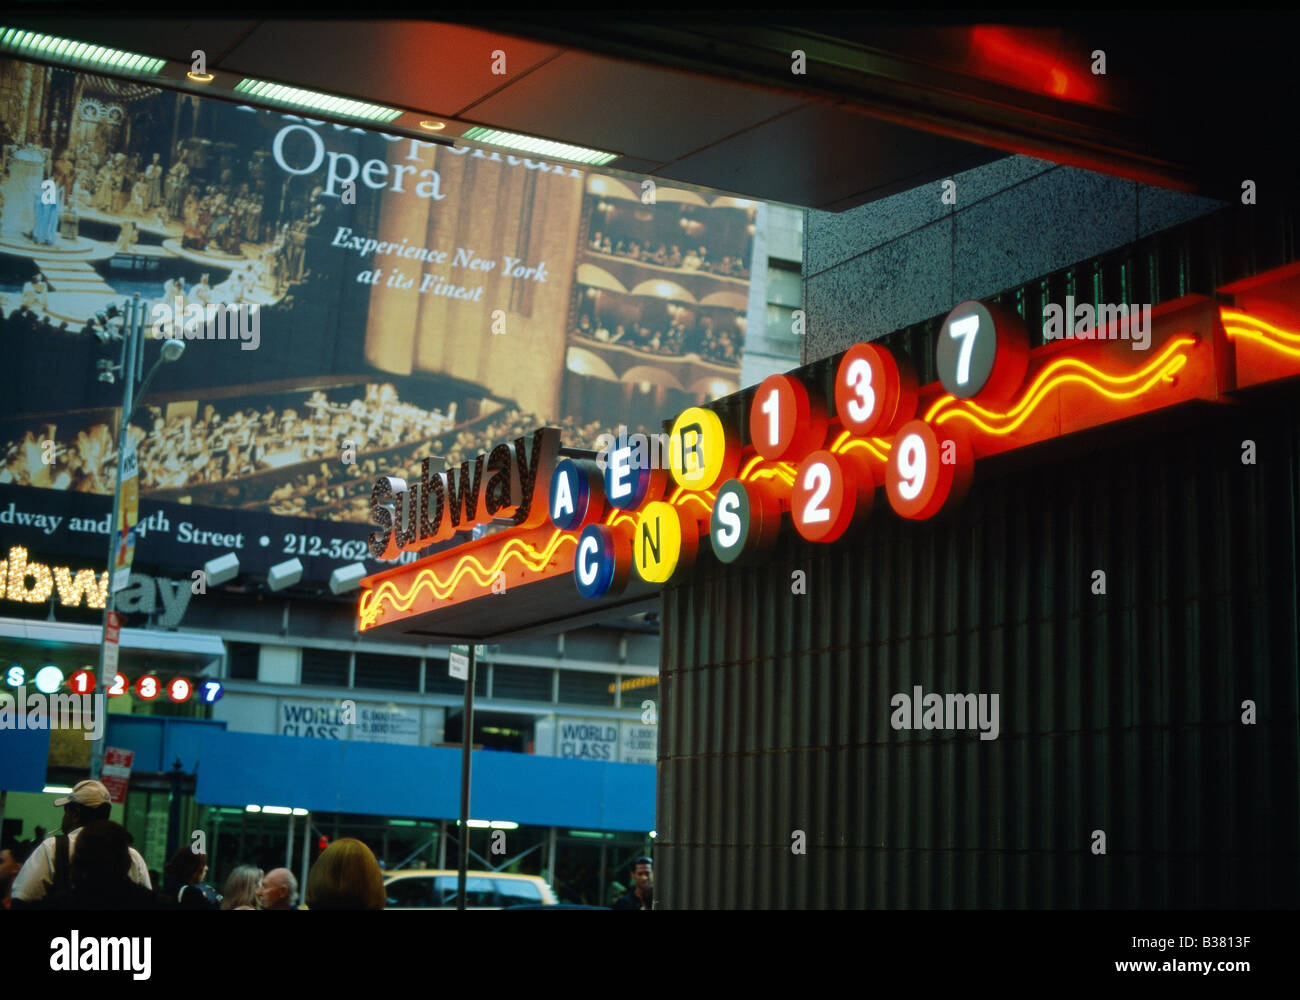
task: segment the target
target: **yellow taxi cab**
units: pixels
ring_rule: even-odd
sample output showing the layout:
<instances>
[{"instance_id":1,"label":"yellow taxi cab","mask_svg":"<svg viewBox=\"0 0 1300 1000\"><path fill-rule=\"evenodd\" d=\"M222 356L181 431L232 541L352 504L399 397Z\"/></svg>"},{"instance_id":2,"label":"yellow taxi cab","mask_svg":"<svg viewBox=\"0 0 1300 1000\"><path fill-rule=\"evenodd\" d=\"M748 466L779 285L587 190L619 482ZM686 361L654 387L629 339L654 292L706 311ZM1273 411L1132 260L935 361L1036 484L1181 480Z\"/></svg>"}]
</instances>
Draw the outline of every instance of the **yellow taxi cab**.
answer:
<instances>
[{"instance_id":1,"label":"yellow taxi cab","mask_svg":"<svg viewBox=\"0 0 1300 1000\"><path fill-rule=\"evenodd\" d=\"M554 905L559 902L550 885L543 879L537 876L485 871L468 871L466 885L466 909L499 909L519 905ZM434 869L409 869L388 873L385 878L386 909L455 909L457 904L458 874L456 870Z\"/></svg>"}]
</instances>

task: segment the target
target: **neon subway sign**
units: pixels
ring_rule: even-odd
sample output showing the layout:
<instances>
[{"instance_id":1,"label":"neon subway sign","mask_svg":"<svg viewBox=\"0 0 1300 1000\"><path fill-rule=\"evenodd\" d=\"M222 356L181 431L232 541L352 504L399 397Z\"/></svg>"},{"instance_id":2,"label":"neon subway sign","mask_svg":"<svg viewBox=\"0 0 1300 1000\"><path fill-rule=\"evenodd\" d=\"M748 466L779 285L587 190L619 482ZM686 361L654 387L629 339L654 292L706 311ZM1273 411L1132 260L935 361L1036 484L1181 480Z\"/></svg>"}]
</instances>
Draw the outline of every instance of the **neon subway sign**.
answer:
<instances>
[{"instance_id":1,"label":"neon subway sign","mask_svg":"<svg viewBox=\"0 0 1300 1000\"><path fill-rule=\"evenodd\" d=\"M558 431L535 431L530 452L514 441L512 459L498 447L476 461L498 478L495 495L515 501L512 528L363 580L357 622L363 631L491 595L502 580L513 587L568 574L580 596L596 599L618 594L632 578L663 585L691 566L706 545L724 564L761 557L787 525L813 543L831 544L866 517L932 518L956 507L971 487L976 464L985 458L1196 400L1230 402L1229 393L1300 375L1300 264L1222 290L1238 294L1234 308L1190 295L1153 310L1150 347L1141 353L1099 329L1096 340L1056 340L1030 351L1024 324L1011 312L980 302L961 303L944 320L936 347L937 382L921 387L908 360L873 342L854 345L834 362L833 386L821 387L806 369L768 377L753 392L747 416L748 444L712 410L691 406L672 422L668 470L647 467L644 446L612 448L603 471L591 460L557 457ZM471 510L486 517L488 506L465 508L465 491L476 497L474 468L468 462L442 484L444 494L460 496L460 524L441 531L464 530ZM531 505L513 489L532 481ZM405 526L422 516L419 503L406 511ZM437 511L437 485L423 490Z\"/></svg>"}]
</instances>

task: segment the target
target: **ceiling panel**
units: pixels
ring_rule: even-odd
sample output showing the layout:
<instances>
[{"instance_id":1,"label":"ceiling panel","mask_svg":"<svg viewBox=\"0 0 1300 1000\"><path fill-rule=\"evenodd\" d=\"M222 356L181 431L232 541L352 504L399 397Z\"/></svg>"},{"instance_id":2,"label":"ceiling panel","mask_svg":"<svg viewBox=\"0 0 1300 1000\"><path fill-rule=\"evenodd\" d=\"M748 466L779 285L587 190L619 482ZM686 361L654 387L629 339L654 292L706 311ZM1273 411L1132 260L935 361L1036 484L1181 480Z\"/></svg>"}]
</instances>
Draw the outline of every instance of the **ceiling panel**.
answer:
<instances>
[{"instance_id":1,"label":"ceiling panel","mask_svg":"<svg viewBox=\"0 0 1300 1000\"><path fill-rule=\"evenodd\" d=\"M6 24L44 32L81 41L89 41L134 52L190 63L194 49L202 49L210 62L231 47L244 35L260 22L250 19L226 20L204 19L135 19L124 17L105 19L54 17L20 17L5 20Z\"/></svg>"},{"instance_id":2,"label":"ceiling panel","mask_svg":"<svg viewBox=\"0 0 1300 1000\"><path fill-rule=\"evenodd\" d=\"M891 194L1003 156L1001 152L897 126L837 107L811 104L661 168L659 176L708 187L742 192L753 197L817 208L840 208Z\"/></svg>"},{"instance_id":3,"label":"ceiling panel","mask_svg":"<svg viewBox=\"0 0 1300 1000\"><path fill-rule=\"evenodd\" d=\"M220 64L223 69L271 80L286 80L312 89L361 96L373 101L453 116L491 92L509 84L560 51L551 46L456 25L415 21L304 22L274 21L263 23ZM492 73L494 51L505 53L505 74Z\"/></svg>"},{"instance_id":4,"label":"ceiling panel","mask_svg":"<svg viewBox=\"0 0 1300 1000\"><path fill-rule=\"evenodd\" d=\"M465 113L467 118L502 127L658 162L673 160L767 119L799 107L801 100L714 79L569 51Z\"/></svg>"}]
</instances>

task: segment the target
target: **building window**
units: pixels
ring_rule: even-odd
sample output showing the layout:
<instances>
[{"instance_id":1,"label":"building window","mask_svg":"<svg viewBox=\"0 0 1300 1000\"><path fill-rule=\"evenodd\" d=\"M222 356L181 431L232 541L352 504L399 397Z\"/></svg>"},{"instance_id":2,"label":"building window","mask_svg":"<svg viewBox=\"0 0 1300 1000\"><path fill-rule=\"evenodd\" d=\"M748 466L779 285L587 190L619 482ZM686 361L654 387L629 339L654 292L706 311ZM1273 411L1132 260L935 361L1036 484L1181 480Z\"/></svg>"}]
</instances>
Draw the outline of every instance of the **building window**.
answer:
<instances>
[{"instance_id":1,"label":"building window","mask_svg":"<svg viewBox=\"0 0 1300 1000\"><path fill-rule=\"evenodd\" d=\"M622 708L635 707L639 708L644 700L658 701L659 679L656 675L642 676L624 675L618 685L622 692ZM610 689L614 688L616 684L610 683Z\"/></svg>"},{"instance_id":2,"label":"building window","mask_svg":"<svg viewBox=\"0 0 1300 1000\"><path fill-rule=\"evenodd\" d=\"M346 687L348 680L349 654L345 651L305 648L302 651L301 681L303 685L315 685L337 687Z\"/></svg>"},{"instance_id":3,"label":"building window","mask_svg":"<svg viewBox=\"0 0 1300 1000\"><path fill-rule=\"evenodd\" d=\"M257 680L260 646L254 643L241 643L233 642L228 644L228 675L230 679L251 680Z\"/></svg>"},{"instance_id":4,"label":"building window","mask_svg":"<svg viewBox=\"0 0 1300 1000\"><path fill-rule=\"evenodd\" d=\"M493 672L492 698L552 702L552 670L543 668L495 664Z\"/></svg>"},{"instance_id":5,"label":"building window","mask_svg":"<svg viewBox=\"0 0 1300 1000\"><path fill-rule=\"evenodd\" d=\"M792 309L802 307L803 280L799 269L788 269L778 264L774 264L769 268L767 282L767 301L769 305L781 305Z\"/></svg>"},{"instance_id":6,"label":"building window","mask_svg":"<svg viewBox=\"0 0 1300 1000\"><path fill-rule=\"evenodd\" d=\"M619 679L616 674L566 670L561 670L559 698L561 703L603 706L613 706L615 697L613 689Z\"/></svg>"},{"instance_id":7,"label":"building window","mask_svg":"<svg viewBox=\"0 0 1300 1000\"><path fill-rule=\"evenodd\" d=\"M375 688L387 690L419 691L419 658L357 652L356 657L355 688Z\"/></svg>"}]
</instances>

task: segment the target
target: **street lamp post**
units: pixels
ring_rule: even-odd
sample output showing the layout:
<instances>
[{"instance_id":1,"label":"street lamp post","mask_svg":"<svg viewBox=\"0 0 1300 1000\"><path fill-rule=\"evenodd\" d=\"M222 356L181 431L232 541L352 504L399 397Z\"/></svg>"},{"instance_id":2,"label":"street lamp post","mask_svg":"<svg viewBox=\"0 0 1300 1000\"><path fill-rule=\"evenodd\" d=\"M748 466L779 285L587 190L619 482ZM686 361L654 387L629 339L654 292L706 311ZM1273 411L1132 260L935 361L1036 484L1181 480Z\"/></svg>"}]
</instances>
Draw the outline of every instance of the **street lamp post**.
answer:
<instances>
[{"instance_id":1,"label":"street lamp post","mask_svg":"<svg viewBox=\"0 0 1300 1000\"><path fill-rule=\"evenodd\" d=\"M138 293L126 302L124 312L122 360L119 366L113 367L107 362L101 362L101 380L107 374L107 381L119 376L123 383L123 399L118 437L112 515L110 526L107 564L108 582L102 626L98 668L98 683L101 693L101 711L107 711L105 694L113 679L106 676L107 636L110 617L114 607L113 577L119 540L118 521L121 514L121 497L123 477L123 459L130 442L129 433L130 421L139 400L143 398L161 363L175 361L184 353L184 340L168 339L137 393L135 383L143 372L144 350L144 320L146 307ZM98 781L102 772L107 730L106 725L100 728L101 736L92 743L90 758L90 777Z\"/></svg>"}]
</instances>

